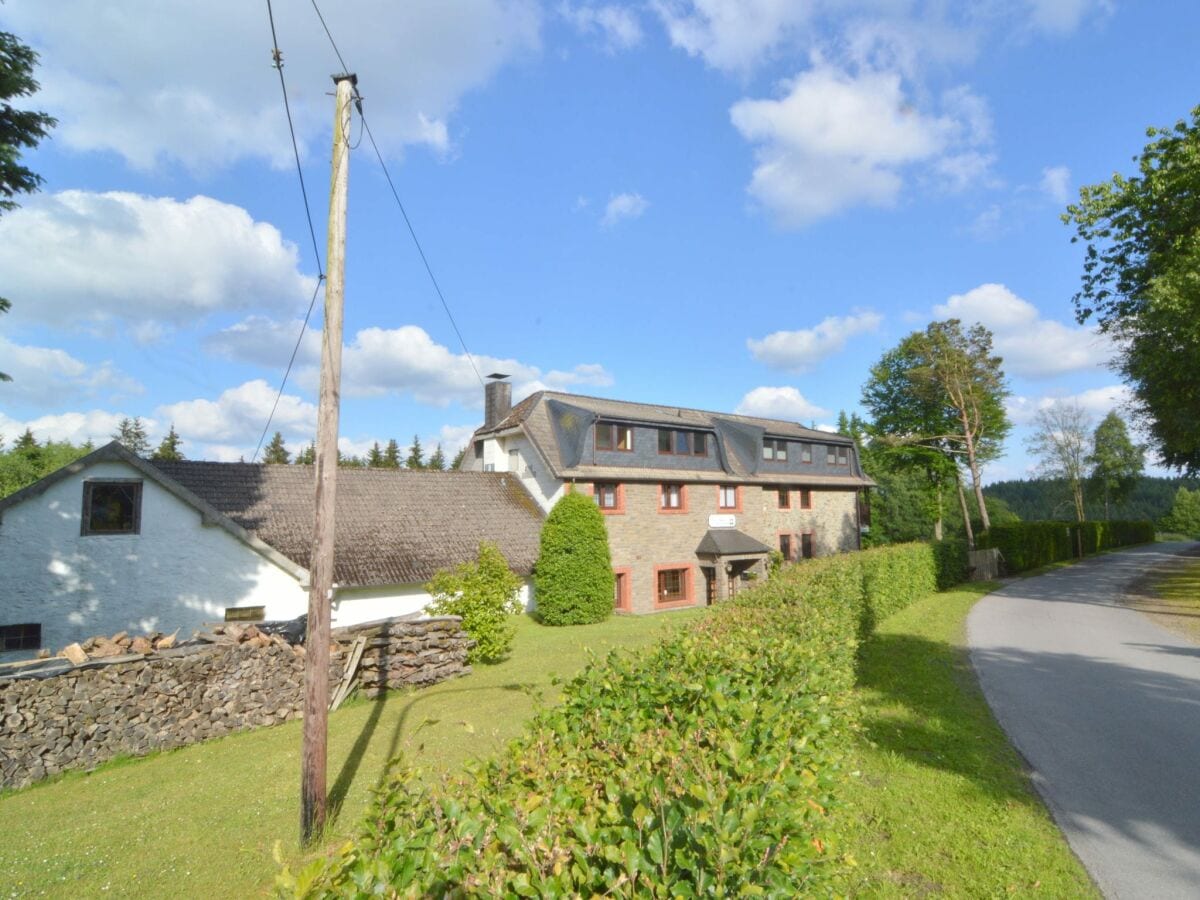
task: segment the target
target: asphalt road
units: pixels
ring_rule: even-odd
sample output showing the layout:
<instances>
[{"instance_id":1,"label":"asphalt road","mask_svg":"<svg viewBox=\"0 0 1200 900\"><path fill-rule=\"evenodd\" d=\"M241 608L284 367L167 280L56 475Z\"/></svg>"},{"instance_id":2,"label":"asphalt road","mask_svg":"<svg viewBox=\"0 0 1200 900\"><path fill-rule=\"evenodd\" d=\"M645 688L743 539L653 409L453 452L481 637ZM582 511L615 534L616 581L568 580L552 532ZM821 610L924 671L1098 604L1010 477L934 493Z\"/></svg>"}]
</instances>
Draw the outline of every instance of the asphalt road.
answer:
<instances>
[{"instance_id":1,"label":"asphalt road","mask_svg":"<svg viewBox=\"0 0 1200 900\"><path fill-rule=\"evenodd\" d=\"M1194 544L1155 544L1090 559L1077 565L1013 583L979 601L967 619L968 643L985 695L997 719L1031 767L1033 779L1071 845L1107 898L1200 898L1200 648L1118 603L1124 586Z\"/></svg>"}]
</instances>

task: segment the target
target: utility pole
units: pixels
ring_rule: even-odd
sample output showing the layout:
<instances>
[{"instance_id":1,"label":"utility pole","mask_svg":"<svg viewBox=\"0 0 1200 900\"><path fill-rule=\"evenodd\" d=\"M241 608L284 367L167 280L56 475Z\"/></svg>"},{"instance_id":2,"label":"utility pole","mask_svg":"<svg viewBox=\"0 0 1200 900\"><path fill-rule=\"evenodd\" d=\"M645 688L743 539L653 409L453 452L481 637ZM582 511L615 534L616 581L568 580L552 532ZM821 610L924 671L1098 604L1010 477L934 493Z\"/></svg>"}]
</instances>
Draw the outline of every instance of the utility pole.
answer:
<instances>
[{"instance_id":1,"label":"utility pole","mask_svg":"<svg viewBox=\"0 0 1200 900\"><path fill-rule=\"evenodd\" d=\"M352 73L332 76L336 85L330 202L328 220L327 266L316 450L315 514L310 569L310 580L305 661L305 688L302 745L301 800L301 844L309 845L324 829L327 805L327 748L330 648L330 605L333 593L336 479L338 460L338 432L343 319L346 220L349 162L350 109L357 79Z\"/></svg>"}]
</instances>

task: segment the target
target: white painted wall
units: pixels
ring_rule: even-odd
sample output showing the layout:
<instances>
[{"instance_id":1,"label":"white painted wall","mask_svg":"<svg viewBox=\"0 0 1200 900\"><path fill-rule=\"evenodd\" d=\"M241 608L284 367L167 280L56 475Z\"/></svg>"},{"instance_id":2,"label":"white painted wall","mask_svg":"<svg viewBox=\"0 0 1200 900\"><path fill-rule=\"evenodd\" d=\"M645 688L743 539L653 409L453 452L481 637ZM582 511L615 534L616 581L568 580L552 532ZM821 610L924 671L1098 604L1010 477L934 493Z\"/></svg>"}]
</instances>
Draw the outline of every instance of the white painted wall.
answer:
<instances>
[{"instance_id":1,"label":"white painted wall","mask_svg":"<svg viewBox=\"0 0 1200 900\"><path fill-rule=\"evenodd\" d=\"M268 618L291 619L307 609L307 595L297 579L219 526L203 526L199 512L122 462L102 462L55 484L41 494L5 511L0 529L0 624L42 623L42 645L57 651L69 643L97 634L180 630L183 637L204 623L222 620L226 606L265 606ZM105 478L142 479L141 534L80 536L84 480Z\"/></svg>"},{"instance_id":2,"label":"white painted wall","mask_svg":"<svg viewBox=\"0 0 1200 900\"><path fill-rule=\"evenodd\" d=\"M400 585L365 588L338 589L332 608L332 627L339 627L391 617L423 612L433 598L421 586L415 585ZM530 612L534 609L533 589L528 579L523 579L518 594L518 601L522 609Z\"/></svg>"},{"instance_id":3,"label":"white painted wall","mask_svg":"<svg viewBox=\"0 0 1200 900\"><path fill-rule=\"evenodd\" d=\"M547 513L564 493L564 484L552 475L544 458L533 444L522 434L514 434L498 439L488 439L485 443L485 459L489 458L487 444L495 445L491 451L496 459L503 459L503 468L497 467L497 471L512 471L512 451L516 451L517 468L516 473L521 479L521 483L543 510Z\"/></svg>"}]
</instances>

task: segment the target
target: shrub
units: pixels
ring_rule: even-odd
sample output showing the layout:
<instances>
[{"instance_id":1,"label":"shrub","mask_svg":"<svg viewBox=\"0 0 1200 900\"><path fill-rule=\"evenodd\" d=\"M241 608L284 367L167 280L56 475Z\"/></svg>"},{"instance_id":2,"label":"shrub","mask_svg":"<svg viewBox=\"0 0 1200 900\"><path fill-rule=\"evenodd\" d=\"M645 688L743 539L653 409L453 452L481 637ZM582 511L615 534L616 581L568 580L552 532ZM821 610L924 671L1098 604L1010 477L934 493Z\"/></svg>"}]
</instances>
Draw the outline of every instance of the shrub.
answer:
<instances>
[{"instance_id":1,"label":"shrub","mask_svg":"<svg viewBox=\"0 0 1200 900\"><path fill-rule=\"evenodd\" d=\"M504 557L494 544L485 542L480 545L477 562L464 562L454 569L437 573L424 588L433 598L428 611L437 615L461 616L463 628L477 643L467 656L470 662L499 660L510 652L515 632L511 616L519 611L517 593L521 584L520 578L511 571Z\"/></svg>"},{"instance_id":2,"label":"shrub","mask_svg":"<svg viewBox=\"0 0 1200 900\"><path fill-rule=\"evenodd\" d=\"M967 545L965 541L955 540L944 540L930 544L934 555L936 568L936 581L938 590L946 590L966 580L968 571Z\"/></svg>"},{"instance_id":3,"label":"shrub","mask_svg":"<svg viewBox=\"0 0 1200 900\"><path fill-rule=\"evenodd\" d=\"M615 652L591 665L565 687L562 704L540 714L499 759L469 763L464 771L432 784L401 764L394 768L355 843L293 875L284 871L279 888L296 896L820 896L833 894L846 863L838 854L842 822L837 793L847 773L858 708L853 693L858 632L864 623L916 600L936 579L935 555L929 545L905 544L791 564L640 655Z\"/></svg>"},{"instance_id":4,"label":"shrub","mask_svg":"<svg viewBox=\"0 0 1200 900\"><path fill-rule=\"evenodd\" d=\"M1077 557L1081 550L1086 555L1117 547L1154 541L1153 523L1117 521L1073 523L1057 521L1053 522L1026 522L994 526L978 538L977 545L978 549L999 548L1007 572L1014 573L1021 572Z\"/></svg>"},{"instance_id":5,"label":"shrub","mask_svg":"<svg viewBox=\"0 0 1200 900\"><path fill-rule=\"evenodd\" d=\"M535 568L536 605L538 618L546 625L571 625L595 623L607 619L613 608L614 579L606 529L602 514L593 500L584 494L573 492L565 495L555 504L542 527L539 556Z\"/></svg>"}]
</instances>

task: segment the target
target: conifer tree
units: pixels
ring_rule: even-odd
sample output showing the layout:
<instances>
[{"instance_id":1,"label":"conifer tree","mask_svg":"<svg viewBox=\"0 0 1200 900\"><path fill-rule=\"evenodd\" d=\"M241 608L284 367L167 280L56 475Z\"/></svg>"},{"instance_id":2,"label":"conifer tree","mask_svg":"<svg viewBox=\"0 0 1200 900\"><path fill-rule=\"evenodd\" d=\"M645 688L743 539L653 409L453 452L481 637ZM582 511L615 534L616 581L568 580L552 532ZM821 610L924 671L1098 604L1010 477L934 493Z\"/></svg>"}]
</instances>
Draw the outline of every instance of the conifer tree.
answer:
<instances>
[{"instance_id":1,"label":"conifer tree","mask_svg":"<svg viewBox=\"0 0 1200 900\"><path fill-rule=\"evenodd\" d=\"M139 417L130 418L126 417L121 420L117 431L113 433L112 438L120 443L132 453L138 456L146 456L150 448L148 437L144 426Z\"/></svg>"},{"instance_id":2,"label":"conifer tree","mask_svg":"<svg viewBox=\"0 0 1200 900\"><path fill-rule=\"evenodd\" d=\"M450 467L453 470L458 470L462 464L466 454L466 447L464 446L457 452L452 461Z\"/></svg>"},{"instance_id":3,"label":"conifer tree","mask_svg":"<svg viewBox=\"0 0 1200 900\"><path fill-rule=\"evenodd\" d=\"M425 464L423 454L423 450L418 436L414 435L412 444L405 462L406 467L410 469L425 469Z\"/></svg>"},{"instance_id":4,"label":"conifer tree","mask_svg":"<svg viewBox=\"0 0 1200 900\"><path fill-rule=\"evenodd\" d=\"M393 438L388 441L384 453L383 466L387 468L399 468L401 464L398 445L397 441Z\"/></svg>"},{"instance_id":5,"label":"conifer tree","mask_svg":"<svg viewBox=\"0 0 1200 900\"><path fill-rule=\"evenodd\" d=\"M170 461L179 461L185 458L179 449L183 442L175 430L172 423L169 429L168 435L164 437L161 443L150 457L155 460Z\"/></svg>"},{"instance_id":6,"label":"conifer tree","mask_svg":"<svg viewBox=\"0 0 1200 900\"><path fill-rule=\"evenodd\" d=\"M445 457L440 442L436 447L435 451L430 457L425 467L431 470L444 471L446 467Z\"/></svg>"},{"instance_id":7,"label":"conifer tree","mask_svg":"<svg viewBox=\"0 0 1200 900\"><path fill-rule=\"evenodd\" d=\"M277 431L272 438L264 450L263 462L267 464L288 464L292 455L286 448L281 432Z\"/></svg>"},{"instance_id":8,"label":"conifer tree","mask_svg":"<svg viewBox=\"0 0 1200 900\"><path fill-rule=\"evenodd\" d=\"M368 452L366 461L369 468L379 468L384 467L385 461L384 454L378 442L374 442L372 446Z\"/></svg>"}]
</instances>

